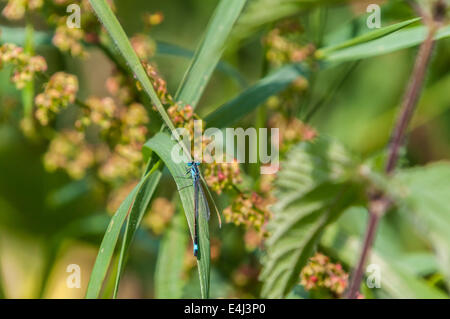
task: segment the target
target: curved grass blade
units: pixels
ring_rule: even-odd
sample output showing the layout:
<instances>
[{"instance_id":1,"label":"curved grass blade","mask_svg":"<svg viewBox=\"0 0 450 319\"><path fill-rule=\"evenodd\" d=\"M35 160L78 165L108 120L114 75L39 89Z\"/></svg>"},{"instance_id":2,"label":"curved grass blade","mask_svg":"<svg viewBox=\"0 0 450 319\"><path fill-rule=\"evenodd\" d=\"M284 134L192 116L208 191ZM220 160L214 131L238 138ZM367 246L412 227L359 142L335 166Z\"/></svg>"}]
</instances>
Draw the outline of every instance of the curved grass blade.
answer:
<instances>
[{"instance_id":1,"label":"curved grass blade","mask_svg":"<svg viewBox=\"0 0 450 319\"><path fill-rule=\"evenodd\" d=\"M98 298L106 275L123 225L127 217L131 214L132 210L137 210L142 209L143 205L139 201L146 196L151 196L150 191L161 175L153 172L160 172L155 168L146 173L145 177L139 182L122 203L112 218L108 226L101 244L99 250L90 278L86 294L86 298ZM137 214L133 211L133 215Z\"/></svg>"},{"instance_id":2,"label":"curved grass blade","mask_svg":"<svg viewBox=\"0 0 450 319\"><path fill-rule=\"evenodd\" d=\"M195 108L209 80L221 57L225 47L225 43L247 0L221 0L214 12L213 16L209 23L202 41L200 45L197 49L194 57L187 71L186 72L176 95L176 100L192 105Z\"/></svg>"},{"instance_id":3,"label":"curved grass blade","mask_svg":"<svg viewBox=\"0 0 450 319\"><path fill-rule=\"evenodd\" d=\"M418 21L422 18L414 18L409 20L408 20L385 27L372 31L351 39L342 43L330 46L320 49L315 53L317 58L325 57L332 52L342 49L350 47L381 38L401 29Z\"/></svg>"},{"instance_id":4,"label":"curved grass blade","mask_svg":"<svg viewBox=\"0 0 450 319\"><path fill-rule=\"evenodd\" d=\"M158 133L144 145L144 152L151 150L157 154L168 168L172 176L184 176L186 169L186 164L189 160L186 158L182 163L175 163L172 158L171 152L176 143L168 134L162 133ZM204 218L199 218L199 233L200 257L197 261L199 274L202 298L208 298L209 294L210 254L209 228L208 221ZM174 178L179 190L180 197L188 223L192 238L194 238L194 187L184 187L192 184L192 182L184 179ZM204 216L208 212L199 211L200 216Z\"/></svg>"},{"instance_id":5,"label":"curved grass blade","mask_svg":"<svg viewBox=\"0 0 450 319\"><path fill-rule=\"evenodd\" d=\"M415 46L423 42L426 37L427 29L425 26L419 26L393 33L378 39L343 49L331 52L323 57L323 60L327 62L344 62L373 57L389 53L403 49ZM450 37L450 26L447 26L440 29L436 34L435 39L438 40Z\"/></svg>"},{"instance_id":6,"label":"curved grass blade","mask_svg":"<svg viewBox=\"0 0 450 319\"><path fill-rule=\"evenodd\" d=\"M157 95L143 67L141 62L132 47L125 32L116 17L107 3L106 0L89 0L91 5L99 19L106 29L113 40L119 51L122 55L136 78L141 84L143 89L150 99L160 114L166 126L178 136L172 123Z\"/></svg>"},{"instance_id":7,"label":"curved grass blade","mask_svg":"<svg viewBox=\"0 0 450 319\"><path fill-rule=\"evenodd\" d=\"M186 248L188 244L188 228L184 214L180 210L172 220L167 231L165 233L159 249L155 274L155 294L157 298L167 298L172 299L181 298L185 281L182 277L184 262L184 257L186 252Z\"/></svg>"},{"instance_id":8,"label":"curved grass blade","mask_svg":"<svg viewBox=\"0 0 450 319\"><path fill-rule=\"evenodd\" d=\"M119 286L120 279L125 266L128 250L145 213L155 190L160 180L162 173L159 169L161 162L159 161L153 165L150 161L149 167L153 167L149 173L149 174L153 175L145 181L142 188L142 191L138 192L132 208L129 214L126 227L119 258L117 274L114 287L113 298L116 298Z\"/></svg>"},{"instance_id":9,"label":"curved grass blade","mask_svg":"<svg viewBox=\"0 0 450 319\"><path fill-rule=\"evenodd\" d=\"M289 86L297 77L307 75L306 69L302 66L298 64L291 64L280 68L259 81L236 97L208 115L205 119L207 126L220 128L228 126L233 124L244 116L248 114L264 102L271 96L280 92Z\"/></svg>"}]
</instances>

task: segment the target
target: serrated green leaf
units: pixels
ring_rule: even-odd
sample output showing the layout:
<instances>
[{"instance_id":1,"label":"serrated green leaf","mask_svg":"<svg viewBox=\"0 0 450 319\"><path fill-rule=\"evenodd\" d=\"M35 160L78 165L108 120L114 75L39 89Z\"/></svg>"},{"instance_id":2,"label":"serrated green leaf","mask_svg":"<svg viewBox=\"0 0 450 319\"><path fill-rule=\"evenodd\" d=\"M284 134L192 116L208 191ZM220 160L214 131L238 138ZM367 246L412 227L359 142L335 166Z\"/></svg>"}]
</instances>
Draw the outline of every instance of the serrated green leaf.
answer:
<instances>
[{"instance_id":1,"label":"serrated green leaf","mask_svg":"<svg viewBox=\"0 0 450 319\"><path fill-rule=\"evenodd\" d=\"M300 76L305 76L307 73L305 68L298 64L291 64L280 68L259 81L240 94L235 98L220 107L205 118L206 123L208 127L215 127L219 128L226 127L233 124L244 116L248 114L266 101L269 97L278 93L286 88L296 79Z\"/></svg>"},{"instance_id":2,"label":"serrated green leaf","mask_svg":"<svg viewBox=\"0 0 450 319\"><path fill-rule=\"evenodd\" d=\"M420 231L422 231L431 242L435 250L441 270L447 277L447 281L450 285L450 195L450 163L443 162L421 167L399 170L393 177L387 188L388 193L392 196L406 217L412 218L414 223Z\"/></svg>"},{"instance_id":3,"label":"serrated green leaf","mask_svg":"<svg viewBox=\"0 0 450 319\"><path fill-rule=\"evenodd\" d=\"M235 22L239 16L247 0L221 0L216 9L208 25L202 42L197 49L194 57L181 83L176 95L176 100L189 104L195 107L203 93L209 80L221 57L225 48L225 43Z\"/></svg>"},{"instance_id":4,"label":"serrated green leaf","mask_svg":"<svg viewBox=\"0 0 450 319\"><path fill-rule=\"evenodd\" d=\"M274 219L269 222L268 229L271 234L266 242L267 254L263 260L263 270L260 277L263 281L262 296L270 298L280 298L286 296L299 280L299 273L311 255L323 230L338 217L341 212L357 198L359 191L359 187L350 183L351 177L356 166L350 154L336 142L320 139L316 142L302 142L290 151L285 162L281 163L282 168L278 175L276 183L276 197L278 201L272 208ZM289 183L284 182L286 178L290 179Z\"/></svg>"},{"instance_id":5,"label":"serrated green leaf","mask_svg":"<svg viewBox=\"0 0 450 319\"><path fill-rule=\"evenodd\" d=\"M185 283L183 278L182 278L184 266L184 259L188 242L188 229L184 213L178 212L172 221L164 235L159 250L155 274L155 294L157 298L166 298L173 299L182 297L184 285Z\"/></svg>"},{"instance_id":6,"label":"serrated green leaf","mask_svg":"<svg viewBox=\"0 0 450 319\"><path fill-rule=\"evenodd\" d=\"M147 142L144 146L144 153L152 151L157 154L169 170L175 181L179 190L180 197L188 223L192 239L194 235L194 191L193 187L185 187L191 185L192 181L181 178L177 178L184 176L186 171L186 159L180 163L175 163L172 158L171 150L175 147L176 143L168 134L162 133L158 133ZM202 298L209 298L210 270L210 254L209 225L207 219L202 217L207 215L205 211L199 211L199 234L200 256L197 262L199 274Z\"/></svg>"}]
</instances>

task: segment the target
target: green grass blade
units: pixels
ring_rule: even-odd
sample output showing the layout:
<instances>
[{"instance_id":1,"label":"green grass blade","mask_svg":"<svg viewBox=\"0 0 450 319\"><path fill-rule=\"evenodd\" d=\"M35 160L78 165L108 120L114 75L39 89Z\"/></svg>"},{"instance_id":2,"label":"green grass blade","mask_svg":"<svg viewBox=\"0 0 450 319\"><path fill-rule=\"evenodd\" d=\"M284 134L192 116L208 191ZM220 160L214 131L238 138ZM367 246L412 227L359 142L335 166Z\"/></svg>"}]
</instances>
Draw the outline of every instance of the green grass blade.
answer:
<instances>
[{"instance_id":1,"label":"green grass blade","mask_svg":"<svg viewBox=\"0 0 450 319\"><path fill-rule=\"evenodd\" d=\"M210 21L201 44L197 49L194 57L183 79L176 95L176 99L185 103L190 104L195 108L209 80L221 57L225 47L225 43L247 0L221 0L214 13Z\"/></svg>"},{"instance_id":2,"label":"green grass blade","mask_svg":"<svg viewBox=\"0 0 450 319\"><path fill-rule=\"evenodd\" d=\"M118 263L118 267L114 290L113 294L113 298L116 298L119 286L120 279L124 269L126 261L128 250L131 244L135 234L139 226L146 211L150 201L159 182L162 174L160 170L161 163L159 160L152 168L149 173L150 177L145 179L140 192L138 192L128 217L121 249Z\"/></svg>"},{"instance_id":3,"label":"green grass blade","mask_svg":"<svg viewBox=\"0 0 450 319\"><path fill-rule=\"evenodd\" d=\"M98 298L114 252L122 227L128 214L130 208L133 203L136 194L141 184L140 182L132 191L122 203L112 218L105 233L92 271L90 277L86 294L86 298L92 299L94 298Z\"/></svg>"},{"instance_id":4,"label":"green grass blade","mask_svg":"<svg viewBox=\"0 0 450 319\"><path fill-rule=\"evenodd\" d=\"M398 23L388 26L369 32L357 37L351 39L342 43L334 45L320 49L315 53L318 58L329 55L332 52L357 45L380 38L386 36L407 26L422 19L420 18L415 18L409 20Z\"/></svg>"},{"instance_id":5,"label":"green grass blade","mask_svg":"<svg viewBox=\"0 0 450 319\"><path fill-rule=\"evenodd\" d=\"M116 17L107 3L106 0L90 0L91 5L99 19L106 29L136 78L140 83L144 91L148 96L160 114L167 127L172 131L174 131L174 126L159 99L143 67L141 62L132 47L125 32Z\"/></svg>"},{"instance_id":6,"label":"green grass blade","mask_svg":"<svg viewBox=\"0 0 450 319\"><path fill-rule=\"evenodd\" d=\"M327 62L344 62L373 57L397 51L403 49L415 46L421 43L426 39L427 29L425 26L419 26L404 30L398 31L378 39L343 49L331 52L323 57L323 60ZM435 35L435 39L438 40L450 37L450 26L447 26L440 29Z\"/></svg>"},{"instance_id":7,"label":"green grass blade","mask_svg":"<svg viewBox=\"0 0 450 319\"><path fill-rule=\"evenodd\" d=\"M159 41L157 41L157 48L156 55L167 55L186 58L190 59L194 57L195 53L192 51L184 48L175 44ZM238 85L244 88L248 86L247 80L244 77L235 67L225 61L219 61L216 68L219 71L233 79Z\"/></svg>"},{"instance_id":8,"label":"green grass blade","mask_svg":"<svg viewBox=\"0 0 450 319\"><path fill-rule=\"evenodd\" d=\"M259 81L236 97L208 115L205 119L208 127L215 127L219 128L228 126L233 124L244 116L248 114L259 106L271 96L280 92L286 88L296 79L307 74L305 68L298 64L289 64L275 71Z\"/></svg>"},{"instance_id":9,"label":"green grass blade","mask_svg":"<svg viewBox=\"0 0 450 319\"><path fill-rule=\"evenodd\" d=\"M145 144L144 149L144 154L151 150L157 154L168 168L177 185L178 189L184 188L179 192L188 223L192 238L194 233L194 191L193 187L184 187L191 184L191 181L181 178L176 178L184 175L186 171L186 166L185 162L175 163L172 158L171 151L176 144L167 133L158 133ZM209 298L209 293L210 257L209 225L206 218L199 218L199 234L200 258L198 261L198 267L202 298ZM199 216L205 216L205 212L199 212Z\"/></svg>"},{"instance_id":10,"label":"green grass blade","mask_svg":"<svg viewBox=\"0 0 450 319\"><path fill-rule=\"evenodd\" d=\"M137 186L133 189L122 203L112 218L104 235L90 278L86 294L87 299L98 298L114 252L123 225L126 219L133 209L138 209L141 207L141 203L137 203L136 201L141 199L144 195L149 193L149 189L151 189L153 178L155 178L152 170L143 178Z\"/></svg>"},{"instance_id":11,"label":"green grass blade","mask_svg":"<svg viewBox=\"0 0 450 319\"><path fill-rule=\"evenodd\" d=\"M182 297L183 289L185 283L182 277L184 262L184 257L186 252L186 248L188 244L188 228L184 214L180 211L174 217L168 229L165 233L159 249L155 274L155 294L157 298L165 298L174 299Z\"/></svg>"}]
</instances>

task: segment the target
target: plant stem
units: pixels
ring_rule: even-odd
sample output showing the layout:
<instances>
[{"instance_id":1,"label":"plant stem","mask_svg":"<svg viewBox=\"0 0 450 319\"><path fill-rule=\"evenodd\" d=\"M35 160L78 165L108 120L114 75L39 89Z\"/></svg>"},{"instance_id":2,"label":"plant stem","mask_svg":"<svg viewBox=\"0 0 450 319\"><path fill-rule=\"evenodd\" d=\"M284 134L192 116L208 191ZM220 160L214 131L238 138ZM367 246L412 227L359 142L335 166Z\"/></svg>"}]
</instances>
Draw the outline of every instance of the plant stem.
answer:
<instances>
[{"instance_id":1,"label":"plant stem","mask_svg":"<svg viewBox=\"0 0 450 319\"><path fill-rule=\"evenodd\" d=\"M407 92L404 97L402 108L399 118L393 132L389 151L389 155L385 170L387 173L391 173L395 167L398 159L398 153L400 148L403 144L405 136L405 132L411 119L419 98L425 77L426 72L434 46L435 42L433 38L435 33L435 28L431 27L427 37L420 47L416 60L414 70L408 86Z\"/></svg>"},{"instance_id":2,"label":"plant stem","mask_svg":"<svg viewBox=\"0 0 450 319\"><path fill-rule=\"evenodd\" d=\"M389 148L389 153L385 171L387 174L391 174L394 170L398 160L399 149L404 144L406 130L416 107L423 85L435 43L434 36L445 14L445 5L444 1L438 0L434 5L434 14L433 18L428 20L428 33L425 41L421 44L403 101L399 117L394 128ZM390 200L383 194L379 194L370 198L369 205L369 220L361 253L348 290L347 297L351 299L357 298L363 275L365 266L373 243L375 238L377 228L380 219L385 213L390 206Z\"/></svg>"},{"instance_id":3,"label":"plant stem","mask_svg":"<svg viewBox=\"0 0 450 319\"><path fill-rule=\"evenodd\" d=\"M366 231L363 245L360 257L355 271L354 272L350 285L347 296L350 299L354 299L358 298L359 290L363 276L364 270L365 265L370 253L370 251L374 241L376 232L380 219L385 212L389 206L389 201L382 195L377 199L372 199L370 203L369 214L369 219Z\"/></svg>"}]
</instances>

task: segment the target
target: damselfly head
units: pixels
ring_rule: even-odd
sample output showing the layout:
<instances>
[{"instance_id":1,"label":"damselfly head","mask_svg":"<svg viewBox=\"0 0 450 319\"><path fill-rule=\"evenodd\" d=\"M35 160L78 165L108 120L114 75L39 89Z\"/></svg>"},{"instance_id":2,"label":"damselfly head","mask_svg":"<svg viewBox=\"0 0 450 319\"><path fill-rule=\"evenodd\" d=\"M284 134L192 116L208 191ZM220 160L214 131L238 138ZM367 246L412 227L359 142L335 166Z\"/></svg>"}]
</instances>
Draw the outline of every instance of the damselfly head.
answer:
<instances>
[{"instance_id":1,"label":"damselfly head","mask_svg":"<svg viewBox=\"0 0 450 319\"><path fill-rule=\"evenodd\" d=\"M197 166L199 166L201 163L197 161L192 161L187 163L188 167Z\"/></svg>"}]
</instances>

